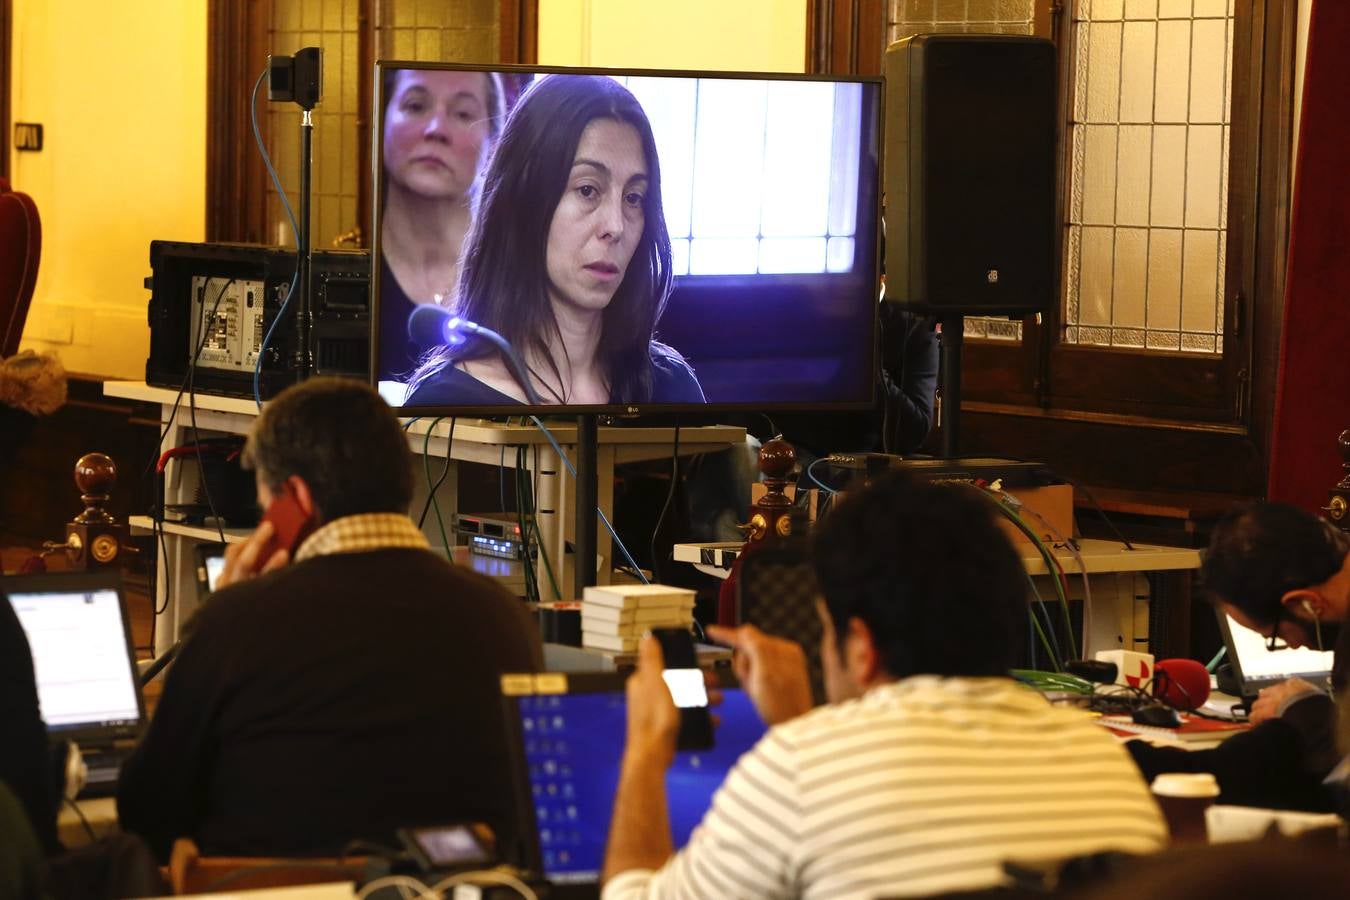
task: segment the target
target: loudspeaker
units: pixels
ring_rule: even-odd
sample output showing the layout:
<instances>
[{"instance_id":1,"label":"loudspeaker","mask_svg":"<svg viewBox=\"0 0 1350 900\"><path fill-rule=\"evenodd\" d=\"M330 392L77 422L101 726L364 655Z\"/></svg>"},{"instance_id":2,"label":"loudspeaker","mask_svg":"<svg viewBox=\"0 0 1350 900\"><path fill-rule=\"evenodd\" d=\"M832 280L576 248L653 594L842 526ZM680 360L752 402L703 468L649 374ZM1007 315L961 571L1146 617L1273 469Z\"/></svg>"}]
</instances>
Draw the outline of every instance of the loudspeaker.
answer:
<instances>
[{"instance_id":1,"label":"loudspeaker","mask_svg":"<svg viewBox=\"0 0 1350 900\"><path fill-rule=\"evenodd\" d=\"M1050 40L1003 35L927 34L911 36L890 46L884 59L887 84L885 164L886 299L921 312L1017 315L1043 311L1056 301L1056 242L1061 234L1055 219L1057 54Z\"/></svg>"}]
</instances>

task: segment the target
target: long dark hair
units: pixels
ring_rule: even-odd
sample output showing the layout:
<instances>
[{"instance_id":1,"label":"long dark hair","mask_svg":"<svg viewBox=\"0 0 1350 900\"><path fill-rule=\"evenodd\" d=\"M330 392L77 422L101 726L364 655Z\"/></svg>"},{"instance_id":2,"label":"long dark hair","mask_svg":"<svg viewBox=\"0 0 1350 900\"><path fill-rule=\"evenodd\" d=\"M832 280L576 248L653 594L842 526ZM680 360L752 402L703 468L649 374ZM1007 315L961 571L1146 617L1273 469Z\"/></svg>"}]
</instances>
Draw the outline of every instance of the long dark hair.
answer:
<instances>
[{"instance_id":1,"label":"long dark hair","mask_svg":"<svg viewBox=\"0 0 1350 900\"><path fill-rule=\"evenodd\" d=\"M549 298L545 258L551 222L565 190L583 131L594 120L609 119L632 126L639 135L648 172L643 231L623 279L603 313L598 358L609 380L610 399L618 403L648 402L653 395L653 356L678 355L652 338L672 286L671 244L663 212L658 156L651 127L641 105L630 91L607 76L549 75L530 86L509 115L491 155L460 262L456 313L502 334L524 357L545 360L558 384L565 382L549 348L548 337L562 337ZM429 377L461 361L494 355L496 349L482 341L471 341L461 346L436 350L420 366L409 385L410 393ZM554 391L555 400L566 403L568 398Z\"/></svg>"}]
</instances>

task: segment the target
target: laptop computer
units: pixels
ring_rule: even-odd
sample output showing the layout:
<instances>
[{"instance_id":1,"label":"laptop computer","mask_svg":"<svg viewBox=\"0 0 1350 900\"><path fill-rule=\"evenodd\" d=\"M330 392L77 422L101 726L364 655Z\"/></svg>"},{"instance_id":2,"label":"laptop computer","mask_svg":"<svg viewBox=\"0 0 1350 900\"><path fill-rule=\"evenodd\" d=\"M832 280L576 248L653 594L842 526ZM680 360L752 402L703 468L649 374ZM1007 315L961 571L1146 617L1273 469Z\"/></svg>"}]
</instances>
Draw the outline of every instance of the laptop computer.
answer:
<instances>
[{"instance_id":1,"label":"laptop computer","mask_svg":"<svg viewBox=\"0 0 1350 900\"><path fill-rule=\"evenodd\" d=\"M198 601L203 604L214 591L221 573L224 569L226 545L219 543L199 543L194 547L195 563L195 572L198 590Z\"/></svg>"},{"instance_id":2,"label":"laptop computer","mask_svg":"<svg viewBox=\"0 0 1350 900\"><path fill-rule=\"evenodd\" d=\"M58 573L0 577L0 594L12 605L25 632L33 659L41 714L52 740L74 741L83 753L88 771L83 797L113 794L122 763L139 736L145 717L121 578L116 571L80 573Z\"/></svg>"},{"instance_id":3,"label":"laptop computer","mask_svg":"<svg viewBox=\"0 0 1350 900\"><path fill-rule=\"evenodd\" d=\"M1219 685L1220 689L1248 700L1256 698L1261 689L1295 677L1303 679L1320 688L1329 687L1334 655L1332 650L1320 651L1306 647L1273 651L1267 650L1267 638L1239 624L1221 610L1216 608L1220 628L1227 650L1226 658L1232 673L1232 681L1223 678Z\"/></svg>"},{"instance_id":4,"label":"laptop computer","mask_svg":"<svg viewBox=\"0 0 1350 900\"><path fill-rule=\"evenodd\" d=\"M625 674L588 672L502 676L510 759L524 838L523 863L526 869L540 873L554 885L592 885L599 880L618 781L626 727ZM715 731L715 746L707 751L679 751L665 779L674 847L683 847L711 804L712 797L734 763L760 739L766 729L749 698L740 687L725 687L721 704L714 710L720 721Z\"/></svg>"}]
</instances>

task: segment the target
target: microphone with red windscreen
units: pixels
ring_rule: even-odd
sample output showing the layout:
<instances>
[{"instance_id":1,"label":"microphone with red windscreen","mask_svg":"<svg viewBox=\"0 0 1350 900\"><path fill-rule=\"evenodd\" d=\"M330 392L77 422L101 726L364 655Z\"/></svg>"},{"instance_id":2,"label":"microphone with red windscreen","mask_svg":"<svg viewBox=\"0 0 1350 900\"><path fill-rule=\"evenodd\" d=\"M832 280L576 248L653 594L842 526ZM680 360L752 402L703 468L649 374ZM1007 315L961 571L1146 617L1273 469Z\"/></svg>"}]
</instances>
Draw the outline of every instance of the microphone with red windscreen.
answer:
<instances>
[{"instance_id":1,"label":"microphone with red windscreen","mask_svg":"<svg viewBox=\"0 0 1350 900\"><path fill-rule=\"evenodd\" d=\"M1204 665L1192 659L1177 658L1158 661L1155 665L1152 686L1152 694L1165 704L1174 708L1189 711L1196 709L1204 704L1210 693L1210 676Z\"/></svg>"}]
</instances>

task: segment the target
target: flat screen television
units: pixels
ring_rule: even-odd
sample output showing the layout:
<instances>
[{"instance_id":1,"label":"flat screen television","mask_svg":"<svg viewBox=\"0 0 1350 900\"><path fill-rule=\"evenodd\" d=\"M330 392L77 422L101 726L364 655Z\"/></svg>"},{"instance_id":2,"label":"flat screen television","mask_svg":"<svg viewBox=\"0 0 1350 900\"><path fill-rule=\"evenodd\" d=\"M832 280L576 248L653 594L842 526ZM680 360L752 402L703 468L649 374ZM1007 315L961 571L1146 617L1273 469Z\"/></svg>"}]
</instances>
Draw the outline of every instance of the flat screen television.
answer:
<instances>
[{"instance_id":1,"label":"flat screen television","mask_svg":"<svg viewBox=\"0 0 1350 900\"><path fill-rule=\"evenodd\" d=\"M717 410L864 409L873 402L879 281L882 81L872 78L481 66L381 61L375 67L372 378L388 401L406 415L665 412Z\"/></svg>"}]
</instances>

